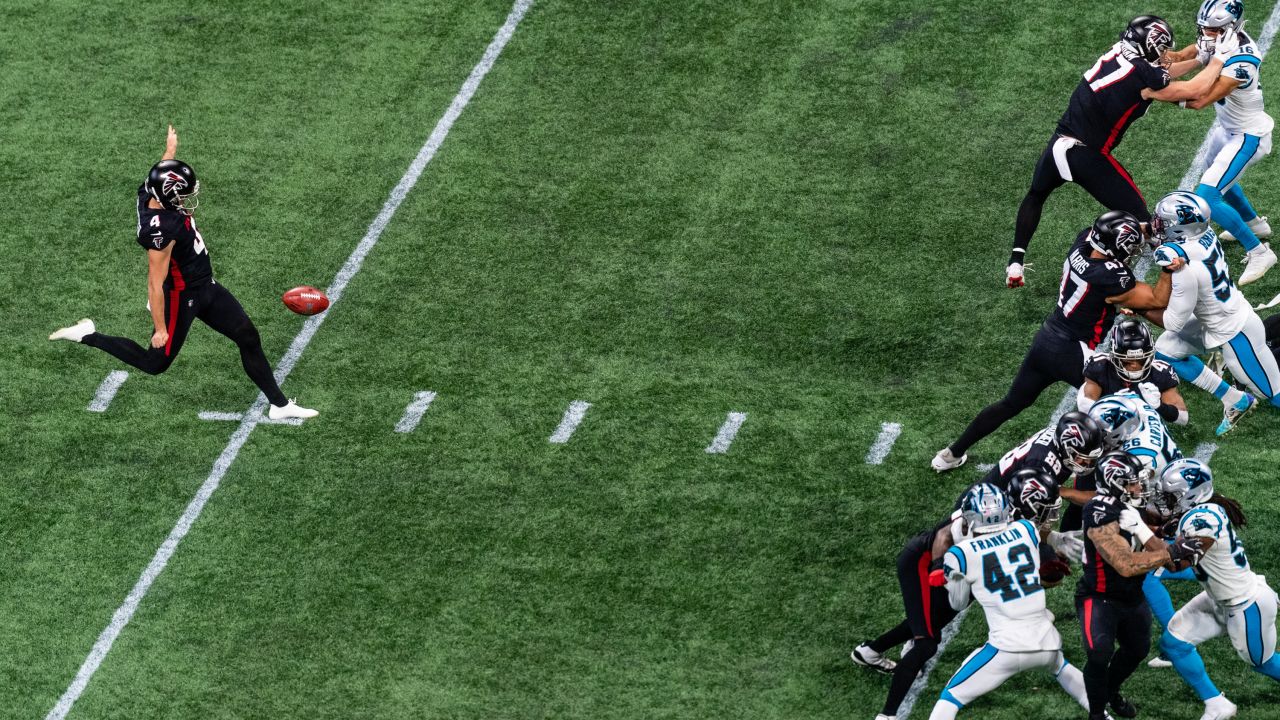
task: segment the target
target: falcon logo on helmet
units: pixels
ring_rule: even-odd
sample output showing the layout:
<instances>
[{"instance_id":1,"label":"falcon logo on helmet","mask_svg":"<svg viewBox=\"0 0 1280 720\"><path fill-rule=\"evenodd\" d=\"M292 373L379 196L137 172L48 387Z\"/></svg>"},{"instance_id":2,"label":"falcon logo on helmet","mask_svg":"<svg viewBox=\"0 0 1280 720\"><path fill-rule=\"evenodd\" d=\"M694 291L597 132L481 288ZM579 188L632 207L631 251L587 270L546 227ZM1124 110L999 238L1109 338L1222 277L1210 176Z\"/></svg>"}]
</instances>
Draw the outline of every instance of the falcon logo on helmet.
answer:
<instances>
[{"instance_id":1,"label":"falcon logo on helmet","mask_svg":"<svg viewBox=\"0 0 1280 720\"><path fill-rule=\"evenodd\" d=\"M187 187L188 183L182 176L175 172L170 171L163 174L163 180L162 191L163 195L178 194Z\"/></svg>"},{"instance_id":2,"label":"falcon logo on helmet","mask_svg":"<svg viewBox=\"0 0 1280 720\"><path fill-rule=\"evenodd\" d=\"M1019 517L1033 522L1038 525L1048 522L1051 523L1057 521L1062 503L1058 483L1046 473L1032 468L1025 468L1015 473L1009 484L1009 496Z\"/></svg>"},{"instance_id":3,"label":"falcon logo on helmet","mask_svg":"<svg viewBox=\"0 0 1280 720\"><path fill-rule=\"evenodd\" d=\"M1151 471L1145 468L1130 454L1116 451L1105 454L1098 464L1097 479L1098 491L1118 498L1130 506L1139 507L1146 502L1154 490ZM1131 488L1134 484L1140 485L1136 491Z\"/></svg>"},{"instance_id":4,"label":"falcon logo on helmet","mask_svg":"<svg viewBox=\"0 0 1280 720\"><path fill-rule=\"evenodd\" d=\"M1167 22L1156 16L1145 15L1134 18L1121 35L1121 41L1149 62L1156 63L1166 51L1173 47L1174 39L1171 28Z\"/></svg>"},{"instance_id":5,"label":"falcon logo on helmet","mask_svg":"<svg viewBox=\"0 0 1280 720\"><path fill-rule=\"evenodd\" d=\"M1089 472L1103 452L1103 443L1102 434L1095 420L1084 413L1073 411L1063 415L1058 422L1054 435L1057 446L1064 463L1075 475Z\"/></svg>"}]
</instances>

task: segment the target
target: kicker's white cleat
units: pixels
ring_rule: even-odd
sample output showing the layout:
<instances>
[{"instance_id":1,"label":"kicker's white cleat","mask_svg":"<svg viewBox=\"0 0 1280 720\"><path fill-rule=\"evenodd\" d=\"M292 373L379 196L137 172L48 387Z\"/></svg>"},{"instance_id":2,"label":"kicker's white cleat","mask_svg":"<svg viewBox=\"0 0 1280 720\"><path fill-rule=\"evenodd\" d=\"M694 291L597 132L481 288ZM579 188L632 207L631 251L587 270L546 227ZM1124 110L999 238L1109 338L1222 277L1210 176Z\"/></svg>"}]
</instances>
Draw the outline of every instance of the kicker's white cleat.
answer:
<instances>
[{"instance_id":1,"label":"kicker's white cleat","mask_svg":"<svg viewBox=\"0 0 1280 720\"><path fill-rule=\"evenodd\" d=\"M1272 235L1272 231L1269 225L1268 218L1264 216L1259 216L1247 222L1248 227L1252 230L1257 238L1261 240L1268 240ZM1217 236L1222 242L1232 242L1237 240L1233 234L1225 230Z\"/></svg>"},{"instance_id":2,"label":"kicker's white cleat","mask_svg":"<svg viewBox=\"0 0 1280 720\"><path fill-rule=\"evenodd\" d=\"M86 335L94 333L96 329L92 320L85 318L71 326L59 329L49 335L49 340L66 340L74 342L81 342Z\"/></svg>"},{"instance_id":3,"label":"kicker's white cleat","mask_svg":"<svg viewBox=\"0 0 1280 720\"><path fill-rule=\"evenodd\" d=\"M855 664L872 669L885 674L892 674L896 666L895 662L876 652L864 643L856 647L850 654L851 659Z\"/></svg>"},{"instance_id":4,"label":"kicker's white cleat","mask_svg":"<svg viewBox=\"0 0 1280 720\"><path fill-rule=\"evenodd\" d=\"M946 472L962 466L967 460L967 454L961 456L956 458L948 446L939 451L931 461L931 467L938 473Z\"/></svg>"},{"instance_id":5,"label":"kicker's white cleat","mask_svg":"<svg viewBox=\"0 0 1280 720\"><path fill-rule=\"evenodd\" d=\"M319 414L317 410L305 408L298 406L294 400L290 399L285 406L280 406L270 405L268 411L268 417L272 420L278 420L295 418L298 419L306 419L314 417Z\"/></svg>"},{"instance_id":6,"label":"kicker's white cleat","mask_svg":"<svg viewBox=\"0 0 1280 720\"><path fill-rule=\"evenodd\" d=\"M1245 257L1246 264L1245 269L1238 282L1240 286L1248 285L1263 277L1266 272L1277 263L1277 256L1271 249L1268 243L1263 243L1253 250L1248 252Z\"/></svg>"}]
</instances>

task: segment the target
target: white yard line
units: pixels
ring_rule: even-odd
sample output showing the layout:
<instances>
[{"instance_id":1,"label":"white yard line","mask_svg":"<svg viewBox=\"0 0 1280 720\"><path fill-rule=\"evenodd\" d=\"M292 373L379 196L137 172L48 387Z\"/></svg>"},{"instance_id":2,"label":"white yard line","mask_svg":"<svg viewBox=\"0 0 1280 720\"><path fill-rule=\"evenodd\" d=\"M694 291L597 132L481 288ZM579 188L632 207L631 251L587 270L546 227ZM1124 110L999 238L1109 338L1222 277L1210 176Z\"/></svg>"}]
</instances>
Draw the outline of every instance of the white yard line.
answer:
<instances>
[{"instance_id":1,"label":"white yard line","mask_svg":"<svg viewBox=\"0 0 1280 720\"><path fill-rule=\"evenodd\" d=\"M591 404L580 400L574 400L569 406L565 412L561 422L549 439L549 443L562 444L567 443L576 429L583 419Z\"/></svg>"},{"instance_id":2,"label":"white yard line","mask_svg":"<svg viewBox=\"0 0 1280 720\"><path fill-rule=\"evenodd\" d=\"M406 408L404 414L393 430L398 433L408 433L414 430L436 396L436 392L428 391L420 391L415 394L414 399Z\"/></svg>"},{"instance_id":3,"label":"white yard line","mask_svg":"<svg viewBox=\"0 0 1280 720\"><path fill-rule=\"evenodd\" d=\"M709 446L704 451L710 454L723 454L727 452L738 431L747 418L747 414L739 412L729 412L726 420Z\"/></svg>"},{"instance_id":4,"label":"white yard line","mask_svg":"<svg viewBox=\"0 0 1280 720\"><path fill-rule=\"evenodd\" d=\"M197 414L199 419L207 421L240 421L244 418L244 413L228 412L206 411L201 411Z\"/></svg>"},{"instance_id":5,"label":"white yard line","mask_svg":"<svg viewBox=\"0 0 1280 720\"><path fill-rule=\"evenodd\" d=\"M881 432L867 453L865 460L866 464L877 465L882 464L892 449L902 430L901 424L894 422L883 422L881 428Z\"/></svg>"},{"instance_id":6,"label":"white yard line","mask_svg":"<svg viewBox=\"0 0 1280 720\"><path fill-rule=\"evenodd\" d=\"M110 372L102 382L97 390L94 398L86 409L92 412L105 412L119 389L128 377L127 371L114 370Z\"/></svg>"},{"instance_id":7,"label":"white yard line","mask_svg":"<svg viewBox=\"0 0 1280 720\"><path fill-rule=\"evenodd\" d=\"M268 401L261 394L246 414L213 466L212 471L95 643L70 685L47 716L45 720L61 720L66 717L111 649L114 642L133 616L142 600L200 514L255 427L262 421ZM332 309L410 190L438 150L451 128L514 33L519 23L534 0L517 0L506 19L442 117L356 248L342 267L328 290ZM274 372L278 382L283 383L327 315L329 310L308 319Z\"/></svg>"},{"instance_id":8,"label":"white yard line","mask_svg":"<svg viewBox=\"0 0 1280 720\"><path fill-rule=\"evenodd\" d=\"M934 664L954 636L967 611L967 606L944 631L937 653L913 684L899 709L898 720L907 720L916 701L927 684ZM1202 171L1209 147L1209 137L1212 132L1212 125L1179 185L1180 189L1191 190ZM1276 3L1257 41L1259 54L1265 56L1280 26L1280 3ZM1053 423L1074 406L1077 392L1074 388L1068 390L1052 416ZM1195 457L1207 462L1217 449L1217 444L1203 443L1196 448ZM1144 278L1152 265L1150 254L1145 254L1134 267L1137 277Z\"/></svg>"}]
</instances>

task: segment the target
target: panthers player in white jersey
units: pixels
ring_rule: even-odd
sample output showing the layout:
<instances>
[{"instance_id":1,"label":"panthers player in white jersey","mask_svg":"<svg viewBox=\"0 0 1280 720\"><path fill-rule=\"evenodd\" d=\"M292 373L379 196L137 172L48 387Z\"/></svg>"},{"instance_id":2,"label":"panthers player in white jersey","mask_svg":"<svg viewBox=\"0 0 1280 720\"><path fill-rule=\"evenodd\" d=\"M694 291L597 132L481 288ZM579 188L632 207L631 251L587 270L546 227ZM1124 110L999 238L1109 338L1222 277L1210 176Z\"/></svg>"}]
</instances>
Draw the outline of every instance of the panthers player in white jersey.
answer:
<instances>
[{"instance_id":1,"label":"panthers player in white jersey","mask_svg":"<svg viewBox=\"0 0 1280 720\"><path fill-rule=\"evenodd\" d=\"M1157 202L1152 226L1162 243L1154 253L1155 263L1172 276L1172 290L1166 309L1142 311L1149 320L1167 329L1156 341L1156 357L1172 365L1181 377L1217 396L1224 404L1224 419L1217 432L1222 435L1256 402L1253 397L1226 385L1222 378L1210 371L1196 355L1220 347L1226 364L1235 378L1274 405L1280 405L1280 367L1267 345L1264 323L1229 277L1225 254L1208 224L1212 214L1204 200L1193 193L1174 191Z\"/></svg>"},{"instance_id":2,"label":"panthers player in white jersey","mask_svg":"<svg viewBox=\"0 0 1280 720\"><path fill-rule=\"evenodd\" d=\"M1254 573L1233 526L1245 522L1236 502L1215 495L1211 473L1207 465L1195 459L1183 459L1169 466L1160 479L1160 499L1175 518L1181 516L1177 523L1177 537L1203 537L1204 555L1192 563L1196 577L1205 589L1174 614L1159 643L1178 672L1206 704L1202 720L1221 720L1235 716L1236 708L1209 679L1195 646L1226 633L1238 655L1259 673L1280 681L1280 660L1275 657L1277 597L1264 578Z\"/></svg>"},{"instance_id":3,"label":"panthers player in white jersey","mask_svg":"<svg viewBox=\"0 0 1280 720\"><path fill-rule=\"evenodd\" d=\"M1045 605L1045 594L1040 581L1040 529L1028 519L1013 520L1008 497L994 485L983 483L974 486L965 496L961 508L966 538L948 549L943 560L950 605L957 609L967 606L972 596L983 608L989 628L988 642L970 654L946 685L929 718L933 720L953 720L961 708L1023 670L1044 669L1053 673L1057 681L1082 707L1089 708L1082 672L1063 658L1060 636L1053 624L1054 616Z\"/></svg>"},{"instance_id":4,"label":"panthers player in white jersey","mask_svg":"<svg viewBox=\"0 0 1280 720\"><path fill-rule=\"evenodd\" d=\"M1197 44L1166 57L1186 62L1175 63L1170 70L1175 77L1188 64L1207 65L1216 54L1220 59L1228 51L1217 79L1202 96L1185 102L1185 107L1197 109L1214 105L1218 121L1211 130L1207 156L1208 164L1195 191L1209 203L1215 222L1226 230L1225 239L1238 239L1247 251L1245 270L1238 283L1243 286L1256 281L1277 262L1276 254L1261 240L1270 237L1271 230L1266 218L1259 216L1246 197L1238 181L1245 169L1271 153L1274 120L1265 112L1260 77L1261 52L1252 38L1242 31L1244 4L1239 0L1205 0L1196 15L1200 34Z\"/></svg>"},{"instance_id":5,"label":"panthers player in white jersey","mask_svg":"<svg viewBox=\"0 0 1280 720\"><path fill-rule=\"evenodd\" d=\"M1104 451L1122 451L1131 454L1156 476L1170 462L1183 457L1161 417L1138 393L1126 390L1103 397L1091 406L1089 414L1102 428Z\"/></svg>"}]
</instances>

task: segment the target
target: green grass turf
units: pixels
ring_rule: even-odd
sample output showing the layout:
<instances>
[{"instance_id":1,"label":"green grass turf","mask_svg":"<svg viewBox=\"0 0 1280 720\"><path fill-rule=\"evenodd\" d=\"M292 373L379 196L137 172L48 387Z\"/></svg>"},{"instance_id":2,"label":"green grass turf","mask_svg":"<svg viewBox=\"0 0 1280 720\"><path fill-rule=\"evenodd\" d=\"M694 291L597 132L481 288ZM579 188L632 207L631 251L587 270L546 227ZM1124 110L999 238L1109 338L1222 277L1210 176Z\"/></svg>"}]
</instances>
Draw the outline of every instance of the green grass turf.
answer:
<instances>
[{"instance_id":1,"label":"green grass turf","mask_svg":"<svg viewBox=\"0 0 1280 720\"><path fill-rule=\"evenodd\" d=\"M1038 322L1053 304L1061 252L1098 208L1073 186L1052 197L1030 256L1038 268L1024 292L1001 288L1014 214L1034 164L1077 79L1134 13L1161 12L1188 39L1192 7L1105 2L911 5L847 1L698 3L546 1L536 5L284 387L325 414L302 427L259 427L71 715L75 717L872 718L888 684L849 665L847 650L900 617L892 561L905 538L941 514L976 470L934 477L927 458L1005 388ZM199 218L219 276L250 311L274 360L302 325L276 299L291 285L329 283L508 12L506 2L352 6L242 3L187 9L69 3L13 4L0 31L0 173L13 192L0 194L0 425L6 474L0 516L8 563L0 579L0 717L39 717L51 707L225 445L233 426L196 420L197 410L242 411L254 395L228 342L199 327L170 372L155 379L134 373L104 415L83 410L114 361L89 349L44 342L52 328L90 314L106 330L144 337L143 259L133 240L132 191L174 122L204 187ZM1256 569L1267 573L1279 539L1272 531L1276 416L1260 410L1223 443L1213 462L1224 490L1243 499L1256 521L1243 535ZM1152 200L1180 181L1211 117L1157 106L1117 152ZM1000 719L1079 713L1045 676L1026 675L978 703L967 715ZM1204 647L1211 673L1251 718L1279 717L1271 684L1247 671L1222 639ZM1170 718L1199 717L1199 703L1171 673L1141 670L1130 685L1134 699ZM972 452L988 463L1039 427L1062 396L1056 389ZM914 717L925 717L943 681L985 633L975 612L942 659ZM1188 389L1194 425L1174 433L1186 449L1212 439L1217 403ZM1049 593L1071 660L1083 661L1067 587ZM1251 170L1246 187L1263 213L1280 199L1270 160ZM727 456L702 452L729 410L750 414ZM440 393L414 434L390 431L415 391ZM594 403L569 445L546 442L572 399ZM903 434L883 466L863 464L883 420L903 423ZM1280 280L1268 276L1251 296L1270 297ZM1250 6L1256 27L1270 9Z\"/></svg>"}]
</instances>

